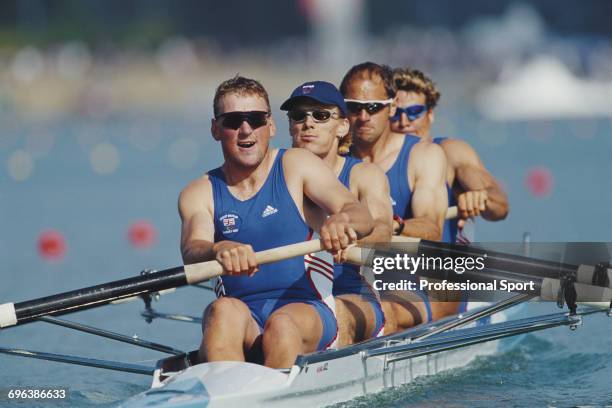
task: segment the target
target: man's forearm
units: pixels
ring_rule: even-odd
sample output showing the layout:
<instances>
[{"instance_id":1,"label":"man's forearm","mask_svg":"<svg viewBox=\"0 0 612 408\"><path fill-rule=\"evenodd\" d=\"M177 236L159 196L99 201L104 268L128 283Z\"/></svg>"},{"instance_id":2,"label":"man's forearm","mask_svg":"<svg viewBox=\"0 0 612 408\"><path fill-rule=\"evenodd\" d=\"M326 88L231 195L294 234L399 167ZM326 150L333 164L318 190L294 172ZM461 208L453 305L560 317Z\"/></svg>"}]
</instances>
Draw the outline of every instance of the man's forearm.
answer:
<instances>
[{"instance_id":1,"label":"man's forearm","mask_svg":"<svg viewBox=\"0 0 612 408\"><path fill-rule=\"evenodd\" d=\"M208 261L215 259L215 254L213 250L214 244L208 241L202 240L193 240L181 248L181 251L184 265Z\"/></svg>"},{"instance_id":2,"label":"man's forearm","mask_svg":"<svg viewBox=\"0 0 612 408\"><path fill-rule=\"evenodd\" d=\"M455 182L459 184L464 191L470 191L487 190L491 185L486 173L482 170L478 168L473 166L469 166L465 165L457 168Z\"/></svg>"},{"instance_id":3,"label":"man's forearm","mask_svg":"<svg viewBox=\"0 0 612 408\"><path fill-rule=\"evenodd\" d=\"M363 238L371 234L374 228L374 222L369 212L366 207L359 203L351 203L343 206L341 212L347 214L349 217L351 226L355 231L359 239Z\"/></svg>"},{"instance_id":4,"label":"man's forearm","mask_svg":"<svg viewBox=\"0 0 612 408\"><path fill-rule=\"evenodd\" d=\"M507 217L509 210L507 195L500 188L496 186L491 186L487 191L487 199L486 210L480 214L485 219L492 221L496 221L505 219Z\"/></svg>"},{"instance_id":5,"label":"man's forearm","mask_svg":"<svg viewBox=\"0 0 612 408\"><path fill-rule=\"evenodd\" d=\"M371 233L362 239L359 240L359 244L373 244L378 243L389 242L392 235L392 231L390 226L384 223L376 222L374 228Z\"/></svg>"},{"instance_id":6,"label":"man's forearm","mask_svg":"<svg viewBox=\"0 0 612 408\"><path fill-rule=\"evenodd\" d=\"M405 220L402 235L418 238L434 241L440 241L442 237L442 230L436 222L426 217L420 217L418 218L413 218Z\"/></svg>"},{"instance_id":7,"label":"man's forearm","mask_svg":"<svg viewBox=\"0 0 612 408\"><path fill-rule=\"evenodd\" d=\"M486 190L487 194L486 210L481 213L482 217L491 221L502 220L508 215L508 203L507 196L501 189L492 177L483 170L472 166L462 166L457 169L456 180L463 190L468 191Z\"/></svg>"}]
</instances>

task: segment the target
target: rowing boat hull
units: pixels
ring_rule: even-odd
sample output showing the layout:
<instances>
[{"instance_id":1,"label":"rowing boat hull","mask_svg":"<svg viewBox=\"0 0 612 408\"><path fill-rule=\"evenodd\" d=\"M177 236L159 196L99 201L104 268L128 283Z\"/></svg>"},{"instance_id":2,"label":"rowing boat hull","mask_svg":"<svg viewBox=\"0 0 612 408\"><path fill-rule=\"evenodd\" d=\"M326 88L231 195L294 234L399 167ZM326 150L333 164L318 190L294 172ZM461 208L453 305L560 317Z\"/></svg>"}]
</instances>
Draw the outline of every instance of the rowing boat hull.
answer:
<instances>
[{"instance_id":1,"label":"rowing boat hull","mask_svg":"<svg viewBox=\"0 0 612 408\"><path fill-rule=\"evenodd\" d=\"M323 362L310 365L304 368L294 366L289 373L283 373L273 369L250 363L222 362L200 364L187 369L172 381L138 395L125 402L124 407L238 407L303 407L324 406L409 383L418 377L436 374L446 370L466 366L478 356L493 355L497 350L496 341L467 348L390 363L385 370L384 356L373 357L363 361L360 355L352 355L329 362Z\"/></svg>"},{"instance_id":2,"label":"rowing boat hull","mask_svg":"<svg viewBox=\"0 0 612 408\"><path fill-rule=\"evenodd\" d=\"M290 370L281 371L250 363L232 362L217 362L194 365L160 382L158 369L152 388L126 401L122 407L241 407L302 407L325 406L410 383L418 377L437 374L450 369L464 367L478 357L493 355L499 350L499 340L447 351L408 358L393 362L388 362L389 354L384 354L385 347L410 343L394 336L394 340L381 339L339 351L320 353L297 362ZM369 355L368 352L384 352L379 355ZM503 316L498 315L495 320L506 320ZM412 331L408 330L404 338L409 338Z\"/></svg>"}]
</instances>

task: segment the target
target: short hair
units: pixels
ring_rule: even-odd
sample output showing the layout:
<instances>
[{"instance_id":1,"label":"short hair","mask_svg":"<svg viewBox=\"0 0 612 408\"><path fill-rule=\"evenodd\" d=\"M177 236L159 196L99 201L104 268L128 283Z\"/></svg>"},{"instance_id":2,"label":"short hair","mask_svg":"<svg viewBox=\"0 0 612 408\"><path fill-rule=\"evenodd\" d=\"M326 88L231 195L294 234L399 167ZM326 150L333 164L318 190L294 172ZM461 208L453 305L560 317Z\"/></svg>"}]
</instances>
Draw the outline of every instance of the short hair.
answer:
<instances>
[{"instance_id":1,"label":"short hair","mask_svg":"<svg viewBox=\"0 0 612 408\"><path fill-rule=\"evenodd\" d=\"M224 81L217 87L214 97L213 104L214 116L217 117L220 113L221 108L220 106L220 102L223 97L228 94L235 93L241 95L255 95L260 97L265 100L267 106L267 110L270 111L270 106L268 94L264 87L259 81L243 77L237 74L235 77Z\"/></svg>"},{"instance_id":2,"label":"short hair","mask_svg":"<svg viewBox=\"0 0 612 408\"><path fill-rule=\"evenodd\" d=\"M350 154L350 150L353 143L352 135L350 131L348 133L339 140L338 150L338 154L342 156L346 156L346 155Z\"/></svg>"},{"instance_id":3,"label":"short hair","mask_svg":"<svg viewBox=\"0 0 612 408\"><path fill-rule=\"evenodd\" d=\"M341 92L345 97L348 90L348 86L352 79L360 74L365 73L371 79L377 75L383 83L388 98L393 98L395 95L395 89L393 83L393 71L389 66L377 64L369 61L354 66L347 72L342 80L340 87Z\"/></svg>"},{"instance_id":4,"label":"short hair","mask_svg":"<svg viewBox=\"0 0 612 408\"><path fill-rule=\"evenodd\" d=\"M397 68L393 70L393 80L396 90L419 93L425 95L426 100L426 104L430 109L434 108L437 104L441 95L432 79L427 76L421 71L415 69L405 68Z\"/></svg>"}]
</instances>

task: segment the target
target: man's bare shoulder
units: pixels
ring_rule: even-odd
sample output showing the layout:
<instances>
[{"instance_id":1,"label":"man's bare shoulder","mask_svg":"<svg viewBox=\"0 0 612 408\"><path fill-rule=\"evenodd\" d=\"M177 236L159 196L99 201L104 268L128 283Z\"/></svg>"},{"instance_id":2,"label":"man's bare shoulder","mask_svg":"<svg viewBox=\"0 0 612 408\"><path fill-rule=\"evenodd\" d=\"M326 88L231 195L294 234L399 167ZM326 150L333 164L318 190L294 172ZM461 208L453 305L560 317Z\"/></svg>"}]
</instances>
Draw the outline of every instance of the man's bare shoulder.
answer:
<instances>
[{"instance_id":1,"label":"man's bare shoulder","mask_svg":"<svg viewBox=\"0 0 612 408\"><path fill-rule=\"evenodd\" d=\"M434 143L425 140L421 140L421 141L415 144L413 148L414 157L415 161L422 162L436 161L440 161L445 162L446 157L445 152L442 147Z\"/></svg>"},{"instance_id":2,"label":"man's bare shoulder","mask_svg":"<svg viewBox=\"0 0 612 408\"><path fill-rule=\"evenodd\" d=\"M198 202L206 202L208 198L212 196L212 184L207 173L200 177L190 182L181 192L179 196L179 206L187 205L195 201Z\"/></svg>"},{"instance_id":3,"label":"man's bare shoulder","mask_svg":"<svg viewBox=\"0 0 612 408\"><path fill-rule=\"evenodd\" d=\"M292 160L290 161L304 159L308 160L312 160L312 158L316 158L316 156L311 152L306 149L302 148L290 148L286 150L286 151L283 158L285 160Z\"/></svg>"},{"instance_id":4,"label":"man's bare shoulder","mask_svg":"<svg viewBox=\"0 0 612 408\"><path fill-rule=\"evenodd\" d=\"M447 139L440 144L444 150L449 166L453 168L466 165L482 167L482 162L480 157L474 148L466 141L458 139Z\"/></svg>"},{"instance_id":5,"label":"man's bare shoulder","mask_svg":"<svg viewBox=\"0 0 612 408\"><path fill-rule=\"evenodd\" d=\"M315 166L324 166L323 161L311 152L302 148L289 148L283 156L283 168L291 173L298 171L298 172L307 171L311 171L315 169Z\"/></svg>"},{"instance_id":6,"label":"man's bare shoulder","mask_svg":"<svg viewBox=\"0 0 612 408\"><path fill-rule=\"evenodd\" d=\"M458 139L445 139L440 145L448 157L463 156L467 154L474 155L478 155L474 149L469 143L464 140Z\"/></svg>"}]
</instances>

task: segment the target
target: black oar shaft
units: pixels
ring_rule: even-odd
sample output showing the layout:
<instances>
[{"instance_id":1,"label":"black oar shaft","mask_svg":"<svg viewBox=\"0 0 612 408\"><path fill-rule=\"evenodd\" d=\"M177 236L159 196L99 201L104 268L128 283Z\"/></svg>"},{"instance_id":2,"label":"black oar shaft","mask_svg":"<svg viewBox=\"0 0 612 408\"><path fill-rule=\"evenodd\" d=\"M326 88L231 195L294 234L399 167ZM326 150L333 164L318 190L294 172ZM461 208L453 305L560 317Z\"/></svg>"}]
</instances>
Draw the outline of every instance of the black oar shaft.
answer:
<instances>
[{"instance_id":1,"label":"black oar shaft","mask_svg":"<svg viewBox=\"0 0 612 408\"><path fill-rule=\"evenodd\" d=\"M536 276L542 278L558 278L564 274L572 273L577 271L578 266L564 263L538 259L517 255L493 251L470 245L457 245L445 243L428 241L421 241L419 244L419 253L423 253L425 256L458 258L461 257L468 257L472 258L481 257L485 258L486 269L504 271Z\"/></svg>"},{"instance_id":2,"label":"black oar shaft","mask_svg":"<svg viewBox=\"0 0 612 408\"><path fill-rule=\"evenodd\" d=\"M212 260L203 262L181 266L150 274L108 283L15 304L11 303L0 304L0 329L28 322L45 315L58 315L100 306L114 301L157 291L195 284L223 274L223 268L219 262ZM257 263L261 265L308 254L323 250L320 240L310 240L261 251L255 253Z\"/></svg>"},{"instance_id":3,"label":"black oar shaft","mask_svg":"<svg viewBox=\"0 0 612 408\"><path fill-rule=\"evenodd\" d=\"M512 254L488 250L471 245L470 246L428 241L421 240L418 246L418 253L427 256L442 258L449 257L453 258L464 257L484 257L486 270L539 278L561 279L566 276L575 276L577 282L592 285L612 288L612 272L605 264L602 270L598 270L599 266L583 265L575 265L567 263L544 260ZM603 260L593 260L593 264Z\"/></svg>"},{"instance_id":4,"label":"black oar shaft","mask_svg":"<svg viewBox=\"0 0 612 408\"><path fill-rule=\"evenodd\" d=\"M184 269L182 266L136 277L120 280L32 300L14 304L18 324L24 323L45 315L52 315L56 316L105 304L121 299L158 291L187 285Z\"/></svg>"},{"instance_id":5,"label":"black oar shaft","mask_svg":"<svg viewBox=\"0 0 612 408\"><path fill-rule=\"evenodd\" d=\"M567 293L564 297L568 303L583 302L609 302L612 298L612 287L610 287L609 270L606 270L606 279L599 284L592 281L594 268L589 271L581 271L579 266L536 259L485 250L480 248L421 240L418 244L408 244L405 248L397 247L377 251L374 255L375 259L380 256L395 258L399 252L409 253L413 257L422 256L426 258L451 259L485 257L484 268L467 269L461 273L457 273L456 269L447 269L443 266L421 267L416 271L419 276L452 282L479 283L492 284L491 289L508 290L507 283L523 285L512 285L512 292L524 293L544 299L561 301L560 294ZM398 267L387 271L387 279L395 280L404 278L406 272ZM460 285L455 288L469 288L474 286L468 285ZM497 287L497 282L504 283L506 288Z\"/></svg>"}]
</instances>

